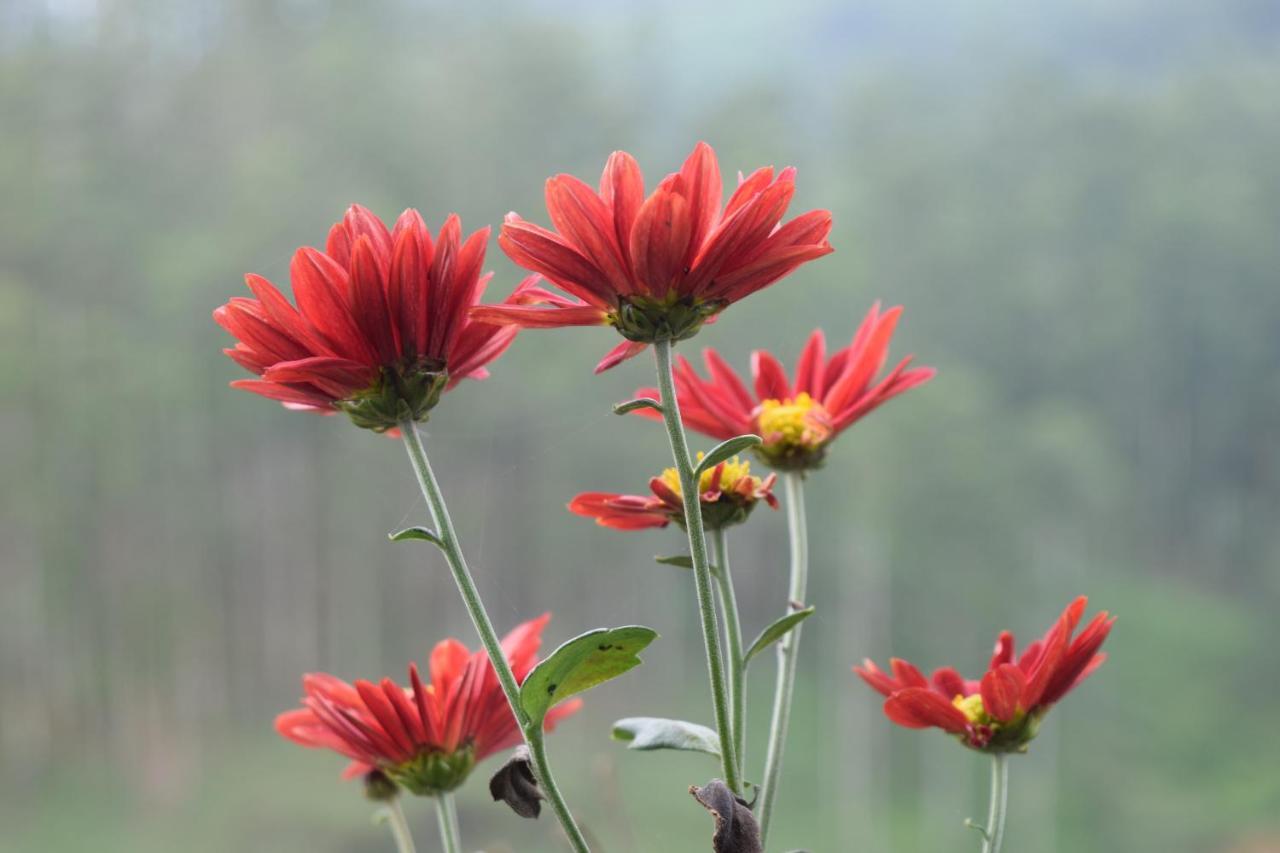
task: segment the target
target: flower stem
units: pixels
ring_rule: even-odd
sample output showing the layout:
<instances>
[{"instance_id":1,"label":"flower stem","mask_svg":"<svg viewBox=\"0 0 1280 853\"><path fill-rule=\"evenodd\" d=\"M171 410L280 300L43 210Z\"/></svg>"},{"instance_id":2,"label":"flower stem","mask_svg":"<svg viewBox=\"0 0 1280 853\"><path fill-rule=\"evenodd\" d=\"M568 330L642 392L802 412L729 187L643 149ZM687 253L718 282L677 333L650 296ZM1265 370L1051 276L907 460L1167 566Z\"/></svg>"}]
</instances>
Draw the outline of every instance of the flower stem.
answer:
<instances>
[{"instance_id":1,"label":"flower stem","mask_svg":"<svg viewBox=\"0 0 1280 853\"><path fill-rule=\"evenodd\" d=\"M726 530L722 528L713 531L712 538L714 556L722 613L725 620L725 637L729 662L728 688L735 757L739 771L742 772L745 762L745 669L739 612L730 568Z\"/></svg>"},{"instance_id":2,"label":"flower stem","mask_svg":"<svg viewBox=\"0 0 1280 853\"><path fill-rule=\"evenodd\" d=\"M406 419L399 424L408 454L437 529L437 533L457 586L498 678L499 682L533 756L537 778L543 791L547 796L574 850L580 853L588 853L589 848L580 830L568 809L552 775L542 743L542 731L532 724L520 701L518 684L511 669L464 558L441 490L429 463L416 423Z\"/></svg>"},{"instance_id":3,"label":"flower stem","mask_svg":"<svg viewBox=\"0 0 1280 853\"><path fill-rule=\"evenodd\" d=\"M989 810L983 838L982 853L1000 853L1003 842L1007 809L1008 787L1008 755L1004 753L995 753L992 757L992 769Z\"/></svg>"},{"instance_id":4,"label":"flower stem","mask_svg":"<svg viewBox=\"0 0 1280 853\"><path fill-rule=\"evenodd\" d=\"M787 735L795 681L801 626L797 625L777 644L777 658L778 664L769 739L759 813L762 843L766 840L780 779L784 747ZM794 471L785 473L784 478L790 539L790 576L788 596L788 611L802 605L805 600L808 565L807 523L805 514L802 473Z\"/></svg>"},{"instance_id":5,"label":"flower stem","mask_svg":"<svg viewBox=\"0 0 1280 853\"><path fill-rule=\"evenodd\" d=\"M374 816L378 818L385 817L393 836L398 853L417 853L410 830L398 797L393 797L385 806L380 815Z\"/></svg>"},{"instance_id":6,"label":"flower stem","mask_svg":"<svg viewBox=\"0 0 1280 853\"><path fill-rule=\"evenodd\" d=\"M654 347L663 416L675 465L680 481L686 529L688 537L717 731L721 745L721 763L726 785L735 793L741 793L741 784L738 772L725 685L725 679L698 486L674 387L670 341L656 341Z\"/></svg>"},{"instance_id":7,"label":"flower stem","mask_svg":"<svg viewBox=\"0 0 1280 853\"><path fill-rule=\"evenodd\" d=\"M451 792L442 792L435 797L443 853L461 853L462 849L455 799Z\"/></svg>"}]
</instances>

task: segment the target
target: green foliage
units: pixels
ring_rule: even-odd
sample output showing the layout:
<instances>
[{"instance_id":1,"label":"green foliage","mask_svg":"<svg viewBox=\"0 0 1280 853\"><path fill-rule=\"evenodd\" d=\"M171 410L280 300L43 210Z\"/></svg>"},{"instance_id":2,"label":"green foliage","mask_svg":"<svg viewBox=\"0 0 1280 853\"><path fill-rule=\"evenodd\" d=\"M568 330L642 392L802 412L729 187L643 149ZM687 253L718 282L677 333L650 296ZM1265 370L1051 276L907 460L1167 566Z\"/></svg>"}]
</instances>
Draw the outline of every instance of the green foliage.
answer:
<instances>
[{"instance_id":1,"label":"green foliage","mask_svg":"<svg viewBox=\"0 0 1280 853\"><path fill-rule=\"evenodd\" d=\"M521 703L534 725L540 728L543 719L551 707L577 694L618 676L640 665L641 661L637 655L657 637L657 632L642 626L625 626L621 628L592 630L567 641L534 668L525 679L520 688Z\"/></svg>"},{"instance_id":2,"label":"green foliage","mask_svg":"<svg viewBox=\"0 0 1280 853\"><path fill-rule=\"evenodd\" d=\"M748 662L759 653L780 640L816 611L813 606L792 612L778 619L766 627L744 652L744 661Z\"/></svg>"},{"instance_id":3,"label":"green foliage","mask_svg":"<svg viewBox=\"0 0 1280 853\"><path fill-rule=\"evenodd\" d=\"M645 751L666 749L702 752L718 757L720 753L719 737L715 731L705 726L681 720L650 717L632 717L619 720L614 723L612 733L615 740L628 742L628 749Z\"/></svg>"}]
</instances>

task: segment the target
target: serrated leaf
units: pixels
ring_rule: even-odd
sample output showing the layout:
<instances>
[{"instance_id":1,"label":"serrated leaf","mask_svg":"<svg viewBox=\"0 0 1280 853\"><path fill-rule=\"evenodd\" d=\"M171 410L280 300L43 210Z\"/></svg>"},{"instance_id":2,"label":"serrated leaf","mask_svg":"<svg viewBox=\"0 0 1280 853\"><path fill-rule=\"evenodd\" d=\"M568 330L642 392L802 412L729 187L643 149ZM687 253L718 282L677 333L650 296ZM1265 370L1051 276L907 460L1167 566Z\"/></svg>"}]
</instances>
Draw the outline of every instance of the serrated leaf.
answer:
<instances>
[{"instance_id":1,"label":"serrated leaf","mask_svg":"<svg viewBox=\"0 0 1280 853\"><path fill-rule=\"evenodd\" d=\"M734 437L722 442L705 454L695 469L694 474L695 480L705 471L713 468L721 462L741 452L762 444L762 440L759 436L748 434Z\"/></svg>"},{"instance_id":2,"label":"serrated leaf","mask_svg":"<svg viewBox=\"0 0 1280 853\"><path fill-rule=\"evenodd\" d=\"M783 637L816 611L813 606L793 612L779 619L764 629L748 649L744 656L744 663Z\"/></svg>"},{"instance_id":3,"label":"serrated leaf","mask_svg":"<svg viewBox=\"0 0 1280 853\"><path fill-rule=\"evenodd\" d=\"M659 402L650 398L638 398L617 404L613 408L614 414L620 415L624 415L639 409L651 409L661 414L664 412Z\"/></svg>"},{"instance_id":4,"label":"serrated leaf","mask_svg":"<svg viewBox=\"0 0 1280 853\"><path fill-rule=\"evenodd\" d=\"M685 721L665 718L647 717L635 717L618 720L614 723L612 734L614 739L628 742L628 749L645 751L649 750L668 749L703 752L718 757L720 753L720 741L717 733L708 727Z\"/></svg>"},{"instance_id":5,"label":"serrated leaf","mask_svg":"<svg viewBox=\"0 0 1280 853\"><path fill-rule=\"evenodd\" d=\"M429 542L443 549L445 544L438 535L433 531L427 528L419 526L415 526L398 531L387 535L391 541L421 540Z\"/></svg>"},{"instance_id":6,"label":"serrated leaf","mask_svg":"<svg viewBox=\"0 0 1280 853\"><path fill-rule=\"evenodd\" d=\"M583 634L564 643L530 672L520 689L521 703L538 732L548 710L559 702L622 674L642 663L637 653L649 645L657 636L656 632L644 626L625 626L612 629L597 629Z\"/></svg>"}]
</instances>

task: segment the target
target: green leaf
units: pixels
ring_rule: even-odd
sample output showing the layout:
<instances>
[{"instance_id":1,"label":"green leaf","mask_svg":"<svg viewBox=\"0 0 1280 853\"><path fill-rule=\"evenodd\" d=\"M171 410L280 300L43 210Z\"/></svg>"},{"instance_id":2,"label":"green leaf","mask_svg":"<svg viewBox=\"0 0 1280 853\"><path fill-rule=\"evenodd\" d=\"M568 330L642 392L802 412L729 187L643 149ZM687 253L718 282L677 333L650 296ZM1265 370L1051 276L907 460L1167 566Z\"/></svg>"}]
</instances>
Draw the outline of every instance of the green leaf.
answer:
<instances>
[{"instance_id":1,"label":"green leaf","mask_svg":"<svg viewBox=\"0 0 1280 853\"><path fill-rule=\"evenodd\" d=\"M811 606L802 610L793 612L779 619L764 629L748 649L744 656L744 664L757 654L780 639L815 612L815 608Z\"/></svg>"},{"instance_id":2,"label":"green leaf","mask_svg":"<svg viewBox=\"0 0 1280 853\"><path fill-rule=\"evenodd\" d=\"M658 635L652 629L641 626L626 626L612 629L597 629L583 634L564 643L530 672L520 689L521 703L538 732L546 714L551 707L568 698L622 674L641 663L637 653L649 645Z\"/></svg>"},{"instance_id":3,"label":"green leaf","mask_svg":"<svg viewBox=\"0 0 1280 853\"><path fill-rule=\"evenodd\" d=\"M389 540L394 541L421 540L429 542L443 549L445 546L441 538L433 531L427 528L419 526L415 526L398 531L389 535Z\"/></svg>"},{"instance_id":4,"label":"green leaf","mask_svg":"<svg viewBox=\"0 0 1280 853\"><path fill-rule=\"evenodd\" d=\"M681 720L651 717L624 718L614 723L612 733L613 739L629 742L628 749L645 751L649 750L668 749L703 752L718 757L720 753L720 741L716 732L704 726Z\"/></svg>"},{"instance_id":5,"label":"green leaf","mask_svg":"<svg viewBox=\"0 0 1280 853\"><path fill-rule=\"evenodd\" d=\"M639 409L652 409L660 414L664 413L662 407L658 401L648 398L638 398L617 404L612 408L615 415L624 415Z\"/></svg>"},{"instance_id":6,"label":"green leaf","mask_svg":"<svg viewBox=\"0 0 1280 853\"><path fill-rule=\"evenodd\" d=\"M687 555L676 555L667 557L655 556L655 562L662 564L688 569L692 569L693 565L691 557Z\"/></svg>"},{"instance_id":7,"label":"green leaf","mask_svg":"<svg viewBox=\"0 0 1280 853\"><path fill-rule=\"evenodd\" d=\"M719 444L710 451L706 453L695 469L694 474L695 480L705 471L713 468L721 462L741 452L762 444L762 438L753 434L747 434L734 437Z\"/></svg>"}]
</instances>

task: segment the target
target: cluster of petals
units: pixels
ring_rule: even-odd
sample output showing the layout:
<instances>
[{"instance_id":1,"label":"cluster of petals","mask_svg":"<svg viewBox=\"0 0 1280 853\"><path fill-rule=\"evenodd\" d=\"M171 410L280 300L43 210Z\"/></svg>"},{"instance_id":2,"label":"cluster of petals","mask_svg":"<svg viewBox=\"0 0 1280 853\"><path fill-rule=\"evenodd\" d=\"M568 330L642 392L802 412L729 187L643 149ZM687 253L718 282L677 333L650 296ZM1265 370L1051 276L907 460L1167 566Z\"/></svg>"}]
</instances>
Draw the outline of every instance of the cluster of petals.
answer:
<instances>
[{"instance_id":1,"label":"cluster of petals","mask_svg":"<svg viewBox=\"0 0 1280 853\"><path fill-rule=\"evenodd\" d=\"M424 370L448 374L448 388L464 378L484 378L487 366L511 344L517 329L474 320L468 313L477 304L492 274L481 274L490 229L482 229L463 239L459 217L450 215L434 240L418 210L406 209L390 230L370 210L354 204L330 231L324 252L307 246L297 249L289 269L295 306L265 277L249 273L245 280L255 298L236 297L214 311L214 319L239 341L224 353L260 378L235 381L231 385L280 401L291 408L331 413L343 402L371 389L390 371L401 373ZM521 288L537 289L531 276ZM521 300L519 289L508 300Z\"/></svg>"},{"instance_id":2,"label":"cluster of petals","mask_svg":"<svg viewBox=\"0 0 1280 853\"><path fill-rule=\"evenodd\" d=\"M828 356L825 336L820 329L811 333L797 361L792 378L775 356L764 350L754 351L751 363L753 386L749 389L732 367L711 347L703 352L708 377L704 379L686 359L678 357L675 372L677 395L686 426L721 441L745 433L758 433L764 441L762 456L771 461L781 461L788 444L799 443L800 461L815 457L825 444L871 411L896 396L931 379L936 371L930 367L911 367L913 356L908 355L883 377L877 378L887 361L890 342L902 310L898 305L883 312L876 302L864 318L849 344ZM803 420L804 432L779 429L771 425L770 410L777 405L794 410L797 418ZM658 398L657 388L640 388L636 397ZM652 409L637 409L636 414L659 419Z\"/></svg>"},{"instance_id":3,"label":"cluster of petals","mask_svg":"<svg viewBox=\"0 0 1280 853\"><path fill-rule=\"evenodd\" d=\"M795 169L761 168L740 180L736 189L723 205L722 179L714 150L700 141L678 172L668 175L646 199L642 173L633 156L618 150L607 161L598 189L568 174L555 175L546 184L546 205L555 231L542 228L510 212L501 230L498 243L514 262L545 277L568 297L545 290L525 290L521 305L483 306L472 315L490 321L537 328L610 324L630 338L612 351L596 369L604 370L642 351L647 341L627 330L626 306L691 310L703 319L784 277L804 263L829 253L830 212L814 210L781 224L795 190Z\"/></svg>"},{"instance_id":4,"label":"cluster of petals","mask_svg":"<svg viewBox=\"0 0 1280 853\"><path fill-rule=\"evenodd\" d=\"M950 666L936 670L929 679L907 661L893 658L888 674L868 660L853 669L866 683L886 697L884 712L895 724L914 729L936 727L959 737L967 745L976 749L1008 751L1024 749L1044 713L1088 677L1106 660L1106 654L1098 651L1110 631L1115 619L1105 612L1098 613L1073 640L1073 636L1088 603L1083 595L1072 602L1043 637L1031 643L1018 656L1012 632L1004 631L999 636L986 673L977 681L967 680ZM1015 729L1016 737L1002 737L1002 729Z\"/></svg>"},{"instance_id":5,"label":"cluster of petals","mask_svg":"<svg viewBox=\"0 0 1280 853\"><path fill-rule=\"evenodd\" d=\"M378 683L358 679L353 685L324 672L304 675L302 707L279 715L274 723L279 735L306 747L328 749L352 759L343 776L351 779L379 769L396 778L398 770L427 755L451 756L469 749L468 759L475 762L521 742L521 732L484 649L471 652L460 641L451 638L436 644L429 658L429 682L424 683L415 664L409 664L409 687L403 687L387 677ZM518 682L522 682L537 662L542 632L551 617L548 613L515 627L502 641L502 647ZM550 710L545 720L547 730L580 708L582 700L572 699Z\"/></svg>"},{"instance_id":6,"label":"cluster of petals","mask_svg":"<svg viewBox=\"0 0 1280 853\"><path fill-rule=\"evenodd\" d=\"M586 492L575 496L567 506L572 513L596 519L597 524L615 529L634 530L665 527L672 522L683 523L683 503L676 469L667 469L663 474L650 480L651 495L633 495L599 492ZM762 479L749 474L749 465L735 458L720 463L701 475L700 491L704 520L710 528L718 521L742 520L746 514L718 512L721 507L748 511L758 500L764 500L771 508L778 508L778 501L772 490L776 480L776 473Z\"/></svg>"}]
</instances>

